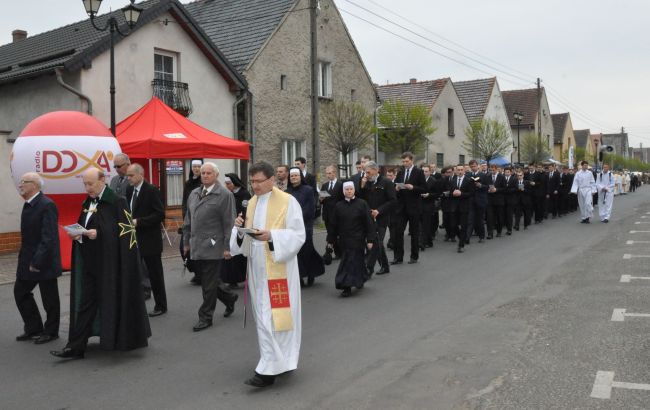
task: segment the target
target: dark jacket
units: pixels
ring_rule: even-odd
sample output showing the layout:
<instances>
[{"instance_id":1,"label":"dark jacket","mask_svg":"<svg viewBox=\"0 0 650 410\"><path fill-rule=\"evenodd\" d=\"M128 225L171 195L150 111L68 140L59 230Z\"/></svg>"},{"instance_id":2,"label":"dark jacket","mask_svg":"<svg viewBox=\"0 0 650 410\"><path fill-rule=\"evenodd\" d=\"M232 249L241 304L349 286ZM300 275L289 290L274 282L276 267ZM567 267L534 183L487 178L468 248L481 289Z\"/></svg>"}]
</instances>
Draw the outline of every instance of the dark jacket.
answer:
<instances>
[{"instance_id":1,"label":"dark jacket","mask_svg":"<svg viewBox=\"0 0 650 410\"><path fill-rule=\"evenodd\" d=\"M532 199L531 199L533 188L531 185L529 180L523 180L523 190L519 190L519 183L516 179L515 185L517 190L514 195L515 201L515 205L519 205L521 206L528 207L532 205Z\"/></svg>"},{"instance_id":2,"label":"dark jacket","mask_svg":"<svg viewBox=\"0 0 650 410\"><path fill-rule=\"evenodd\" d=\"M53 201L40 191L37 196L29 203L25 202L21 216L21 245L18 257L18 264L16 274L17 279L35 281L52 279L61 276L61 269L60 249L58 231L58 210ZM30 272L30 265L40 272Z\"/></svg>"},{"instance_id":3,"label":"dark jacket","mask_svg":"<svg viewBox=\"0 0 650 410\"><path fill-rule=\"evenodd\" d=\"M560 174L558 171L554 171L552 176L550 172L546 174L546 178L547 182L546 184L547 192L548 195L554 195L554 192L560 193Z\"/></svg>"},{"instance_id":4,"label":"dark jacket","mask_svg":"<svg viewBox=\"0 0 650 410\"><path fill-rule=\"evenodd\" d=\"M387 226L392 212L397 205L397 198L394 184L386 178L378 174L377 181L373 183L369 181L365 183L365 187L360 190L359 197L365 200L368 204L370 210L375 209L379 212L376 221L379 226Z\"/></svg>"},{"instance_id":5,"label":"dark jacket","mask_svg":"<svg viewBox=\"0 0 650 410\"><path fill-rule=\"evenodd\" d=\"M356 197L349 201L344 199L336 204L335 210L328 229L327 242L332 243L338 242L345 253L345 249L352 249L356 250L365 249L367 243L373 243L376 237L376 231L370 213L370 209L367 203L362 199Z\"/></svg>"},{"instance_id":6,"label":"dark jacket","mask_svg":"<svg viewBox=\"0 0 650 410\"><path fill-rule=\"evenodd\" d=\"M399 211L412 215L419 215L422 211L422 199L421 194L426 192L426 183L423 171L417 167L413 166L407 181L405 181L405 170L401 169L396 176L395 183L405 183L413 185L413 190L402 189L397 192Z\"/></svg>"},{"instance_id":7,"label":"dark jacket","mask_svg":"<svg viewBox=\"0 0 650 410\"><path fill-rule=\"evenodd\" d=\"M476 206L483 208L487 207L488 203L488 191L491 180L488 175L480 171L476 173L470 172L465 175L475 181L475 186L474 197L473 201ZM480 187L477 185L480 184Z\"/></svg>"},{"instance_id":8,"label":"dark jacket","mask_svg":"<svg viewBox=\"0 0 650 410\"><path fill-rule=\"evenodd\" d=\"M505 187L503 191L504 195L504 201L506 205L514 205L516 202L516 198L515 194L516 194L518 188L518 184L516 175L512 175L508 178L504 176Z\"/></svg>"},{"instance_id":9,"label":"dark jacket","mask_svg":"<svg viewBox=\"0 0 650 410\"><path fill-rule=\"evenodd\" d=\"M236 214L239 215L240 213L245 216L246 214L246 208L243 203L244 201L248 201L251 199L251 195L245 188L240 188L237 192L233 192L235 200L235 206Z\"/></svg>"},{"instance_id":10,"label":"dark jacket","mask_svg":"<svg viewBox=\"0 0 650 410\"><path fill-rule=\"evenodd\" d=\"M573 177L570 173L565 173L567 174L561 173L559 177L560 183L560 187L559 192L562 194L569 194L570 192L573 181Z\"/></svg>"},{"instance_id":11,"label":"dark jacket","mask_svg":"<svg viewBox=\"0 0 650 410\"><path fill-rule=\"evenodd\" d=\"M294 196L301 206L304 225L307 236L311 236L313 232L313 223L315 216L315 208L313 192L311 187L303 183L295 187L289 184L286 192Z\"/></svg>"},{"instance_id":12,"label":"dark jacket","mask_svg":"<svg viewBox=\"0 0 650 410\"><path fill-rule=\"evenodd\" d=\"M475 185L473 181L468 177L464 177L460 186L461 196L455 198L453 195L454 190L458 189L458 176L454 175L450 180L448 184L448 189L450 193L450 212L468 213L472 205L472 200L474 195Z\"/></svg>"},{"instance_id":13,"label":"dark jacket","mask_svg":"<svg viewBox=\"0 0 650 410\"><path fill-rule=\"evenodd\" d=\"M489 184L494 186L496 190L495 192L488 192L488 199L489 205L494 206L501 206L505 205L505 198L504 196L506 187L506 183L505 178L503 174L499 173L494 180L492 173L488 176L489 180Z\"/></svg>"},{"instance_id":14,"label":"dark jacket","mask_svg":"<svg viewBox=\"0 0 650 410\"><path fill-rule=\"evenodd\" d=\"M157 187L150 184L144 180L131 210L132 218L137 220L136 231L137 242L140 254L144 256L153 255L158 255L162 253L162 245L161 224L164 220L165 214L160 192ZM128 186L126 193L127 204L131 205L134 190L134 186Z\"/></svg>"},{"instance_id":15,"label":"dark jacket","mask_svg":"<svg viewBox=\"0 0 650 410\"><path fill-rule=\"evenodd\" d=\"M342 182L338 178L334 186L330 191L329 187L330 181L323 183L321 187L321 191L325 191L329 193L331 197L324 198L322 204L322 214L324 222L329 222L329 218L333 212L337 202L344 198L342 187Z\"/></svg>"}]
</instances>

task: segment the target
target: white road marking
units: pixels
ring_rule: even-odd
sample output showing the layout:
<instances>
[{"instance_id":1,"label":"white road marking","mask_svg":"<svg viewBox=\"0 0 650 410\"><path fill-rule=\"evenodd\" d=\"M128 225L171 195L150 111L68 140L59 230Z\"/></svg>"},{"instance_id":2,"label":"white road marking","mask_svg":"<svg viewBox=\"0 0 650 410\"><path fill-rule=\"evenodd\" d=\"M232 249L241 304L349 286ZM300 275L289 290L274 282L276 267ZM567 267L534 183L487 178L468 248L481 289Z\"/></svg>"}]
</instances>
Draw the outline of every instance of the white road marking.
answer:
<instances>
[{"instance_id":1,"label":"white road marking","mask_svg":"<svg viewBox=\"0 0 650 410\"><path fill-rule=\"evenodd\" d=\"M650 233L650 231L644 231L632 230L628 232L631 234L640 233Z\"/></svg>"},{"instance_id":2,"label":"white road marking","mask_svg":"<svg viewBox=\"0 0 650 410\"><path fill-rule=\"evenodd\" d=\"M650 218L646 215L642 215L644 216L640 216L640 218L645 219L646 218Z\"/></svg>"},{"instance_id":3,"label":"white road marking","mask_svg":"<svg viewBox=\"0 0 650 410\"><path fill-rule=\"evenodd\" d=\"M650 258L650 255L638 255L628 254L623 254L623 259L641 258Z\"/></svg>"},{"instance_id":4,"label":"white road marking","mask_svg":"<svg viewBox=\"0 0 650 410\"><path fill-rule=\"evenodd\" d=\"M626 316L627 317L635 317L650 318L650 314L644 313L627 313L625 309L614 308L612 314L611 321L621 322L625 321Z\"/></svg>"},{"instance_id":5,"label":"white road marking","mask_svg":"<svg viewBox=\"0 0 650 410\"><path fill-rule=\"evenodd\" d=\"M625 274L621 276L620 282L623 283L630 283L632 279L633 280L650 280L650 277L638 277L626 274Z\"/></svg>"},{"instance_id":6,"label":"white road marking","mask_svg":"<svg viewBox=\"0 0 650 410\"><path fill-rule=\"evenodd\" d=\"M636 220L635 225L644 224L650 224L650 222L644 221L637 221Z\"/></svg>"},{"instance_id":7,"label":"white road marking","mask_svg":"<svg viewBox=\"0 0 650 410\"><path fill-rule=\"evenodd\" d=\"M628 245L639 244L650 244L650 241L645 241L631 240L627 240L626 244Z\"/></svg>"},{"instance_id":8,"label":"white road marking","mask_svg":"<svg viewBox=\"0 0 650 410\"><path fill-rule=\"evenodd\" d=\"M650 384L634 383L620 382L614 381L614 372L608 371L598 371L595 380L590 397L594 398L605 399L610 399L612 388L619 388L635 390L643 390L650 391Z\"/></svg>"}]
</instances>

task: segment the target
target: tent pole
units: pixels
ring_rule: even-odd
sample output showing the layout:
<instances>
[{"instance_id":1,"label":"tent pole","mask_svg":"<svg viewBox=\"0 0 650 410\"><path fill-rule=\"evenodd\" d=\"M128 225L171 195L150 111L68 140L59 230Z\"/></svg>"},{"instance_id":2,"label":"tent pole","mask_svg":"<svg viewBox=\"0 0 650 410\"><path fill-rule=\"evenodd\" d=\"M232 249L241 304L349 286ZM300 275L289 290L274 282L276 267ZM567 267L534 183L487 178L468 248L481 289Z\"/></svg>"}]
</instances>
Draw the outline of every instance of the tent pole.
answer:
<instances>
[{"instance_id":1,"label":"tent pole","mask_svg":"<svg viewBox=\"0 0 650 410\"><path fill-rule=\"evenodd\" d=\"M149 178L152 183L153 183L152 165L152 160L150 157L149 162ZM160 181L159 179L158 183L159 181L158 186L160 186Z\"/></svg>"}]
</instances>

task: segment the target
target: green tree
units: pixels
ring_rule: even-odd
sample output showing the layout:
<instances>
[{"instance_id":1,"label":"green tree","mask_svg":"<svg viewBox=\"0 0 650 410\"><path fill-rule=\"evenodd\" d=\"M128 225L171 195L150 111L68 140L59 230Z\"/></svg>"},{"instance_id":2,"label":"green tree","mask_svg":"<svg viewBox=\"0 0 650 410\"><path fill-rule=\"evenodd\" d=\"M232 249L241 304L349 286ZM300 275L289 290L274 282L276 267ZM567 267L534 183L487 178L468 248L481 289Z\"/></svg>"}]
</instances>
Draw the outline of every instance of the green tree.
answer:
<instances>
[{"instance_id":1,"label":"green tree","mask_svg":"<svg viewBox=\"0 0 650 410\"><path fill-rule=\"evenodd\" d=\"M345 169L348 170L348 162L349 154L357 150L364 148L370 144L374 135L375 129L372 115L360 104L351 102L337 101L326 106L322 111L320 121L320 133L323 144L327 147L342 154Z\"/></svg>"},{"instance_id":2,"label":"green tree","mask_svg":"<svg viewBox=\"0 0 650 410\"><path fill-rule=\"evenodd\" d=\"M505 156L509 147L512 145L512 141L508 134L506 125L494 119L475 121L465 130L466 139L462 144L465 149L473 158L485 160L489 166L490 161L500 156Z\"/></svg>"},{"instance_id":3,"label":"green tree","mask_svg":"<svg viewBox=\"0 0 650 410\"><path fill-rule=\"evenodd\" d=\"M521 147L522 159L529 163L538 163L547 160L551 155L549 147L542 141L540 141L536 135L530 134L524 137L521 143Z\"/></svg>"},{"instance_id":4,"label":"green tree","mask_svg":"<svg viewBox=\"0 0 650 410\"><path fill-rule=\"evenodd\" d=\"M378 113L378 121L380 125L379 146L382 151L392 154L410 151L416 154L421 154L426 144L426 137L436 131L432 124L432 118L427 107L421 104L415 104L411 105L398 101L385 101Z\"/></svg>"}]
</instances>

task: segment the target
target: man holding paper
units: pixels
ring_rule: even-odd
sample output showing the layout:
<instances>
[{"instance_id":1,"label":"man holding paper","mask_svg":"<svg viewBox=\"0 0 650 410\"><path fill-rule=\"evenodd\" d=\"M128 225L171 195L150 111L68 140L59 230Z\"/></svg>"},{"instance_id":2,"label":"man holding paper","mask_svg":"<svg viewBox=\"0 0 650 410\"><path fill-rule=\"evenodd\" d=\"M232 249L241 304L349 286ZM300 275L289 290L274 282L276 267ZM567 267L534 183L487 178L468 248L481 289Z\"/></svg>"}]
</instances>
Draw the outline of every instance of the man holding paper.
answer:
<instances>
[{"instance_id":1,"label":"man holding paper","mask_svg":"<svg viewBox=\"0 0 650 410\"><path fill-rule=\"evenodd\" d=\"M248 288L257 330L260 354L260 359L255 370L255 375L244 383L256 387L264 387L273 384L276 375L297 369L301 340L301 309L300 282L297 255L305 241L305 231L300 204L296 199L274 187L275 181L273 166L264 162L260 162L253 165L249 170L250 181L255 195L249 203L246 214L237 217L230 239L230 248L233 255L242 254L248 257ZM256 230L251 235L239 231L241 227Z\"/></svg>"}]
</instances>

